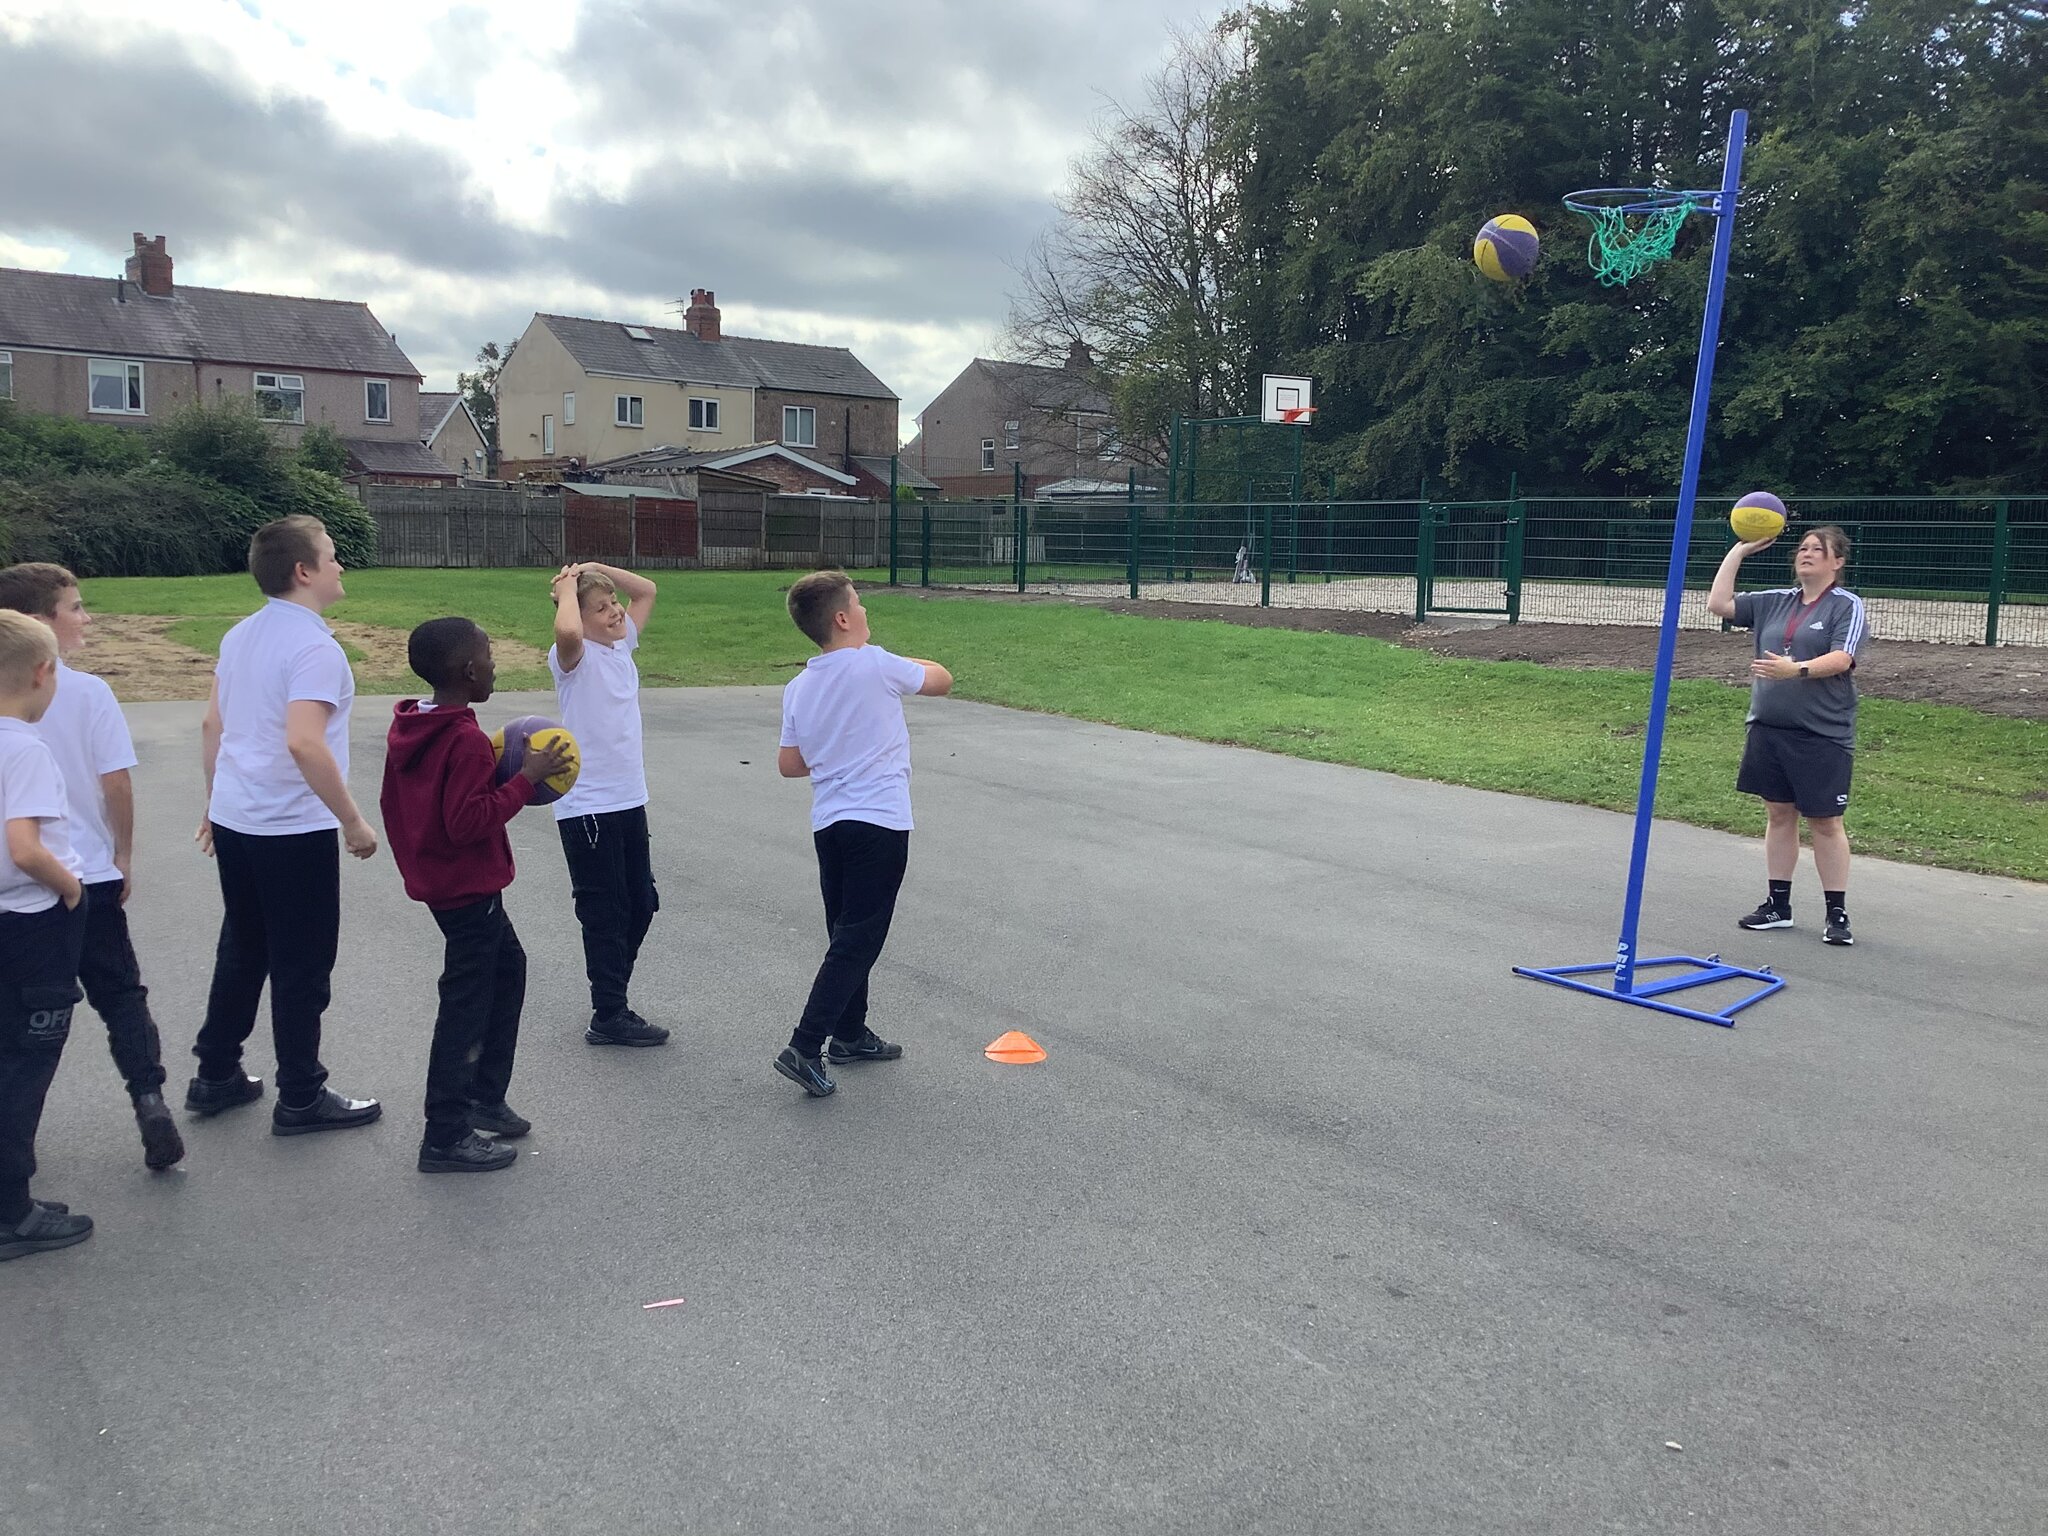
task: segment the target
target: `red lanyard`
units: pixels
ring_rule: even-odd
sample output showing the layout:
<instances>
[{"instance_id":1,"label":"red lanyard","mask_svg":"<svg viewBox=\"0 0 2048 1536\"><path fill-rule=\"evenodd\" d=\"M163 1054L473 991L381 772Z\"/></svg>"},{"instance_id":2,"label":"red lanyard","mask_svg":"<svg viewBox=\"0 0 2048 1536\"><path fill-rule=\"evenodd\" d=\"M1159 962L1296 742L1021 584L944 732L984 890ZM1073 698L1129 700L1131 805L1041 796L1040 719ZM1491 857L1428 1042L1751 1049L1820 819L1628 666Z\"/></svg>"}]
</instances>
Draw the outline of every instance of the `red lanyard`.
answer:
<instances>
[{"instance_id":1,"label":"red lanyard","mask_svg":"<svg viewBox=\"0 0 2048 1536\"><path fill-rule=\"evenodd\" d=\"M1833 583L1809 605L1795 605L1795 609L1788 618L1784 633L1785 654L1790 655L1793 645L1795 634L1799 626L1833 590Z\"/></svg>"}]
</instances>

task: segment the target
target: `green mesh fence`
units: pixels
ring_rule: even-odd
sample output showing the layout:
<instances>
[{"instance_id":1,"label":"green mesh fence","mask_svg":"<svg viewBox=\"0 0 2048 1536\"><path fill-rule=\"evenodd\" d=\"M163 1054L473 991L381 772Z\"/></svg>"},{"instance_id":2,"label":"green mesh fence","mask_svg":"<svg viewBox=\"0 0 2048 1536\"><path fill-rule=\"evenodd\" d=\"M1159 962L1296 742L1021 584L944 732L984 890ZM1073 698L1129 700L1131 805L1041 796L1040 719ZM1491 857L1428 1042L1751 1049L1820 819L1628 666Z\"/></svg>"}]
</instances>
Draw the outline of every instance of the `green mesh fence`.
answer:
<instances>
[{"instance_id":1,"label":"green mesh fence","mask_svg":"<svg viewBox=\"0 0 2048 1536\"><path fill-rule=\"evenodd\" d=\"M902 583L1208 602L1397 613L1490 613L1521 621L1654 626L1660 621L1676 500L1546 497L1482 503L1399 501L1289 504L1283 501L1178 504L1122 498L1052 503L932 502L905 506L898 521L897 566ZM1881 638L2048 646L2048 496L2025 498L1804 497L1797 500L1795 529L1838 523L1855 543L1845 582L1865 599L1874 633ZM1688 557L1682 627L1719 627L1705 609L1705 592L1732 538L1719 512L1734 496L1702 497ZM1790 537L1745 566L1745 588L1789 584Z\"/></svg>"}]
</instances>

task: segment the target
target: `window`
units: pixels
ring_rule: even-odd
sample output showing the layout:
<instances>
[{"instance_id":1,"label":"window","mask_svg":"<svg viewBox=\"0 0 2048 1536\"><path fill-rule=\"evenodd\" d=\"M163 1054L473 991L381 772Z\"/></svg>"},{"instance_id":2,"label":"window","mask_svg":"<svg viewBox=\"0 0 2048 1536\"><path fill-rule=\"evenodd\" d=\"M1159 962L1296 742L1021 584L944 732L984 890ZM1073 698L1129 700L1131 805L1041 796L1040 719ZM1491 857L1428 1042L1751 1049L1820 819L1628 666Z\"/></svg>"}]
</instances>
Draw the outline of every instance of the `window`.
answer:
<instances>
[{"instance_id":1,"label":"window","mask_svg":"<svg viewBox=\"0 0 2048 1536\"><path fill-rule=\"evenodd\" d=\"M266 420L290 423L304 423L304 389L302 376L259 372L254 375L254 390L258 413Z\"/></svg>"},{"instance_id":2,"label":"window","mask_svg":"<svg viewBox=\"0 0 2048 1536\"><path fill-rule=\"evenodd\" d=\"M576 424L576 393L566 391L563 397L562 424L566 426L572 426Z\"/></svg>"},{"instance_id":3,"label":"window","mask_svg":"<svg viewBox=\"0 0 2048 1536\"><path fill-rule=\"evenodd\" d=\"M691 398L688 403L688 424L690 429L715 432L720 430L720 401L715 398Z\"/></svg>"},{"instance_id":4,"label":"window","mask_svg":"<svg viewBox=\"0 0 2048 1536\"><path fill-rule=\"evenodd\" d=\"M551 415L543 414L541 424L541 449L543 456L552 456L555 451L555 418Z\"/></svg>"},{"instance_id":5,"label":"window","mask_svg":"<svg viewBox=\"0 0 2048 1536\"><path fill-rule=\"evenodd\" d=\"M1112 424L1098 429L1095 435L1096 449L1099 458L1104 461L1114 461L1120 457L1120 439L1117 428Z\"/></svg>"},{"instance_id":6,"label":"window","mask_svg":"<svg viewBox=\"0 0 2048 1536\"><path fill-rule=\"evenodd\" d=\"M13 399L13 377L11 352L0 352L0 399Z\"/></svg>"},{"instance_id":7,"label":"window","mask_svg":"<svg viewBox=\"0 0 2048 1536\"><path fill-rule=\"evenodd\" d=\"M1007 450L1015 450L1019 448L1021 421L1012 419L1005 422L1004 445Z\"/></svg>"},{"instance_id":8,"label":"window","mask_svg":"<svg viewBox=\"0 0 2048 1536\"><path fill-rule=\"evenodd\" d=\"M365 422L389 422L391 418L390 405L390 387L387 380L365 380Z\"/></svg>"},{"instance_id":9,"label":"window","mask_svg":"<svg viewBox=\"0 0 2048 1536\"><path fill-rule=\"evenodd\" d=\"M638 428L644 426L644 406L643 397L627 395L617 395L615 399L615 425Z\"/></svg>"},{"instance_id":10,"label":"window","mask_svg":"<svg viewBox=\"0 0 2048 1536\"><path fill-rule=\"evenodd\" d=\"M143 375L142 363L114 360L89 359L89 411L96 413L145 414Z\"/></svg>"},{"instance_id":11,"label":"window","mask_svg":"<svg viewBox=\"0 0 2048 1536\"><path fill-rule=\"evenodd\" d=\"M814 408L801 406L784 406L782 440L785 445L801 447L814 447L816 442L816 413Z\"/></svg>"},{"instance_id":12,"label":"window","mask_svg":"<svg viewBox=\"0 0 2048 1536\"><path fill-rule=\"evenodd\" d=\"M980 452L981 462L980 466L983 471L993 471L996 466L996 441L992 438L981 439Z\"/></svg>"}]
</instances>

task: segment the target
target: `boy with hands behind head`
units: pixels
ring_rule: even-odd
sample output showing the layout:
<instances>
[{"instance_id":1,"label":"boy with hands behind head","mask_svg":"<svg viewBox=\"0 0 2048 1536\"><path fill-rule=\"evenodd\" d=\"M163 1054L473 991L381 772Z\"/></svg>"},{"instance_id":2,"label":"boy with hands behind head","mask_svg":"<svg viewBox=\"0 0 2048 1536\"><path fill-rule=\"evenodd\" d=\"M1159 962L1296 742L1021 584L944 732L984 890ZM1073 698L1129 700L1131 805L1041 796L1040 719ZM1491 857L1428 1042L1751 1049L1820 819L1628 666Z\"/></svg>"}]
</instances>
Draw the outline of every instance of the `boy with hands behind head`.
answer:
<instances>
[{"instance_id":1,"label":"boy with hands behind head","mask_svg":"<svg viewBox=\"0 0 2048 1536\"><path fill-rule=\"evenodd\" d=\"M629 988L638 954L659 903L651 865L637 665L632 657L656 602L655 582L616 567L589 562L564 566L550 584L555 611L554 643L547 655L563 721L582 753L577 784L553 806L572 883L593 1009L585 1037L589 1043L647 1047L663 1045L670 1032L643 1019L629 1005Z\"/></svg>"},{"instance_id":2,"label":"boy with hands behind head","mask_svg":"<svg viewBox=\"0 0 2048 1536\"><path fill-rule=\"evenodd\" d=\"M34 729L57 693L57 641L49 628L20 612L0 611L0 869L0 1261L82 1242L93 1231L91 1219L30 1198L35 1135L68 1033L73 1006L80 996L76 976L85 923L84 890L66 828L67 805L62 776L49 747Z\"/></svg>"},{"instance_id":3,"label":"boy with hands behind head","mask_svg":"<svg viewBox=\"0 0 2048 1536\"><path fill-rule=\"evenodd\" d=\"M840 572L823 570L802 578L790 587L787 606L794 622L821 650L784 689L779 769L784 777L810 777L814 794L812 822L830 942L800 1021L773 1068L815 1098L830 1095L837 1088L818 1059L828 1037L834 1065L897 1060L902 1048L877 1037L867 1024L869 975L886 941L907 861L911 820L909 737L900 699L908 694L945 695L953 687L951 673L935 662L904 658L870 644L868 618L853 583Z\"/></svg>"},{"instance_id":4,"label":"boy with hands behind head","mask_svg":"<svg viewBox=\"0 0 2048 1536\"><path fill-rule=\"evenodd\" d=\"M387 834L409 896L428 905L447 942L424 1101L426 1128L417 1163L423 1172L490 1171L517 1160L506 1141L526 1134L531 1125L506 1104L525 992L527 959L502 902L515 871L506 825L531 800L535 785L567 766L572 757L565 743L529 747L520 771L499 785L493 748L471 709L494 692L495 668L488 636L470 620L451 616L423 623L409 636L409 664L434 690L431 700L400 700L389 733L381 806ZM477 1131L493 1132L499 1140L486 1142Z\"/></svg>"}]
</instances>

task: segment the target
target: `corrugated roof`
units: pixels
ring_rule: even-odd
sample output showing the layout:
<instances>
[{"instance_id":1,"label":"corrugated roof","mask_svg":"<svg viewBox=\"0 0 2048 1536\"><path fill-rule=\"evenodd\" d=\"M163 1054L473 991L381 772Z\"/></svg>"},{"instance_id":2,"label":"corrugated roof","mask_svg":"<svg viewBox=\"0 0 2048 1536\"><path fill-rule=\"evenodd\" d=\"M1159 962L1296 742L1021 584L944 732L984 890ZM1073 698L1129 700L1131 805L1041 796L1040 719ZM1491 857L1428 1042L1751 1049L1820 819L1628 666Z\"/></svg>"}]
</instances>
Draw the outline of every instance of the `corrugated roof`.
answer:
<instances>
[{"instance_id":1,"label":"corrugated roof","mask_svg":"<svg viewBox=\"0 0 2048 1536\"><path fill-rule=\"evenodd\" d=\"M975 358L976 363L988 372L1002 390L1020 403L1042 410L1061 413L1109 414L1113 408L1107 396L1089 376L1061 367L1017 363Z\"/></svg>"},{"instance_id":2,"label":"corrugated roof","mask_svg":"<svg viewBox=\"0 0 2048 1536\"><path fill-rule=\"evenodd\" d=\"M283 369L318 369L388 376L421 376L365 304L179 285L170 297L148 297L131 281L0 267L0 344L135 358L246 364Z\"/></svg>"},{"instance_id":3,"label":"corrugated roof","mask_svg":"<svg viewBox=\"0 0 2048 1536\"><path fill-rule=\"evenodd\" d=\"M457 473L430 452L420 442L349 438L343 440L351 461L351 473L450 476Z\"/></svg>"},{"instance_id":4,"label":"corrugated roof","mask_svg":"<svg viewBox=\"0 0 2048 1536\"><path fill-rule=\"evenodd\" d=\"M709 343L683 330L639 326L651 340L634 340L623 323L541 313L537 315L585 370L597 374L892 400L899 398L847 349L733 336Z\"/></svg>"}]
</instances>

